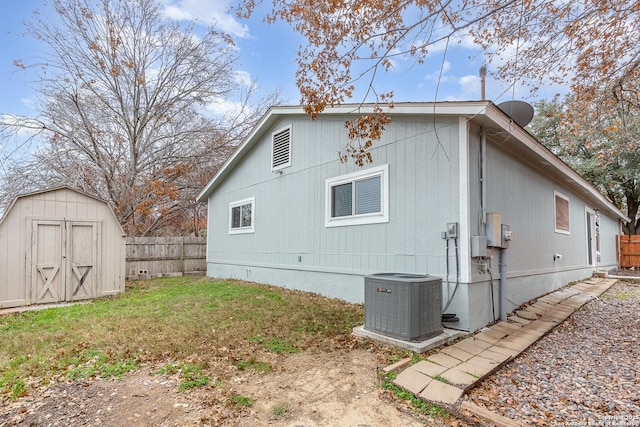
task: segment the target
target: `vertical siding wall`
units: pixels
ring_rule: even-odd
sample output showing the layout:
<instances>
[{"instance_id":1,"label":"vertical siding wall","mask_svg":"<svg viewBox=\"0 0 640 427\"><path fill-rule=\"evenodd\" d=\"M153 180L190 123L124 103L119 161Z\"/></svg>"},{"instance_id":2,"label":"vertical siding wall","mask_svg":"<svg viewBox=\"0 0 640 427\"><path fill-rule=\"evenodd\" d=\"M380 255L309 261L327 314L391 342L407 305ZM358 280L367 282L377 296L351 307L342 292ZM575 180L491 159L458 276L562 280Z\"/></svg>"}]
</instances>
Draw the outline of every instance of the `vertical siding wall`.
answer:
<instances>
[{"instance_id":1,"label":"vertical siding wall","mask_svg":"<svg viewBox=\"0 0 640 427\"><path fill-rule=\"evenodd\" d=\"M577 194L558 182L554 181L507 151L505 137L488 137L487 148L487 202L486 211L502 213L502 224L509 224L516 237L507 248L507 313L527 301L577 280L590 276L595 267L615 266L615 243L613 239L617 229L617 220L600 214L601 256L600 262L588 267L586 209L595 210ZM490 275L478 272L478 262L471 259L472 282L467 290L469 307L461 311L469 311L469 329L474 330L492 321ZM471 136L470 153L470 180L471 234L480 234L480 182L479 178L480 150L479 129L474 129ZM569 198L570 235L555 232L554 190ZM499 249L493 249L493 257L489 264L493 277L495 309L498 313ZM554 254L561 254L564 258L554 261Z\"/></svg>"},{"instance_id":2,"label":"vertical siding wall","mask_svg":"<svg viewBox=\"0 0 640 427\"><path fill-rule=\"evenodd\" d=\"M497 143L488 143L487 165L488 186L487 211L502 213L502 223L510 225L515 234L515 239L510 243L509 274L513 276L566 270L581 269L588 265L586 211L596 209L586 202L576 193L559 183L551 180L523 162L501 150ZM554 190L569 198L570 232L566 234L555 232ZM609 243L612 226L616 221L602 214L600 220L603 243L602 254L607 263L615 258L615 243ZM562 254L562 259L554 261L553 254Z\"/></svg>"},{"instance_id":3,"label":"vertical siding wall","mask_svg":"<svg viewBox=\"0 0 640 427\"><path fill-rule=\"evenodd\" d=\"M600 213L599 218L600 240L600 259L597 266L602 269L611 269L617 267L617 255L615 237L616 235L621 234L621 228L620 223L616 220Z\"/></svg>"},{"instance_id":4,"label":"vertical siding wall","mask_svg":"<svg viewBox=\"0 0 640 427\"><path fill-rule=\"evenodd\" d=\"M413 272L443 277L445 273L445 242L440 235L448 222L459 221L458 160L458 120L438 120L395 117L385 132L382 140L374 143L373 156L375 164L359 169L352 161L342 164L337 155L347 140L343 117L321 117L315 121L300 117L279 123L266 133L264 138L215 192L209 202L208 274L237 277L311 290L357 302L363 301L363 274L385 271ZM326 228L325 223L325 179L384 164L389 164L389 223ZM292 125L292 166L277 175L270 171L271 147L271 132ZM229 235L229 203L255 196L255 233ZM309 285L310 273L305 276L302 272L333 273Z\"/></svg>"},{"instance_id":5,"label":"vertical siding wall","mask_svg":"<svg viewBox=\"0 0 640 427\"><path fill-rule=\"evenodd\" d=\"M95 220L101 223L102 236L99 251L100 263L99 292L102 296L124 291L125 273L125 247L121 229L109 207L105 203L68 189L60 189L18 198L7 213L0 227L0 307L18 306L32 303L30 269L26 267L27 251L31 250L31 219L74 220Z\"/></svg>"}]
</instances>

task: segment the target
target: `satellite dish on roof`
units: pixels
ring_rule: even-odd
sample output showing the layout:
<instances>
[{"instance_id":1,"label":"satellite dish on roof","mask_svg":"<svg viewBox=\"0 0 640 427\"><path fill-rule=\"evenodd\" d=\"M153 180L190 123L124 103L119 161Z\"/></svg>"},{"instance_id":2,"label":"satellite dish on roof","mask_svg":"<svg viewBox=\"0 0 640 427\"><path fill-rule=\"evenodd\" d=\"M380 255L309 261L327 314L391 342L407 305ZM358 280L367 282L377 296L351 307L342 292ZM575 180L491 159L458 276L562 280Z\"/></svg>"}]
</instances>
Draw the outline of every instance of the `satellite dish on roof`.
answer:
<instances>
[{"instance_id":1,"label":"satellite dish on roof","mask_svg":"<svg viewBox=\"0 0 640 427\"><path fill-rule=\"evenodd\" d=\"M526 102L517 100L507 101L496 105L513 120L522 127L523 127L530 123L534 115L534 110L532 106Z\"/></svg>"}]
</instances>

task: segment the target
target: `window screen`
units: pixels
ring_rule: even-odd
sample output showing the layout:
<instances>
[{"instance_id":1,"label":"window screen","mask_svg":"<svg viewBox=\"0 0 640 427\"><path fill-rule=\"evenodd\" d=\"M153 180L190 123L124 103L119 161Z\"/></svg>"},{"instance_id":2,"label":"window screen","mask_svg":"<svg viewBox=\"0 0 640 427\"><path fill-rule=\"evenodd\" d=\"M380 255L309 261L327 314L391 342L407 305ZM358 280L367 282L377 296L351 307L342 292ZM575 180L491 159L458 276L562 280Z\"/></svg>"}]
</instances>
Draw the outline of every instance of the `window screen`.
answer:
<instances>
[{"instance_id":1,"label":"window screen","mask_svg":"<svg viewBox=\"0 0 640 427\"><path fill-rule=\"evenodd\" d=\"M375 176L373 177L355 182L355 192L356 196L355 211L356 215L372 213L376 213L381 211L381 176Z\"/></svg>"},{"instance_id":2,"label":"window screen","mask_svg":"<svg viewBox=\"0 0 640 427\"><path fill-rule=\"evenodd\" d=\"M240 225L241 211L241 206L237 206L237 207L232 208L232 223L231 228L238 228L242 225Z\"/></svg>"},{"instance_id":3,"label":"window screen","mask_svg":"<svg viewBox=\"0 0 640 427\"><path fill-rule=\"evenodd\" d=\"M349 182L345 184L333 186L332 189L332 217L339 217L348 216L352 215L352 183Z\"/></svg>"}]
</instances>

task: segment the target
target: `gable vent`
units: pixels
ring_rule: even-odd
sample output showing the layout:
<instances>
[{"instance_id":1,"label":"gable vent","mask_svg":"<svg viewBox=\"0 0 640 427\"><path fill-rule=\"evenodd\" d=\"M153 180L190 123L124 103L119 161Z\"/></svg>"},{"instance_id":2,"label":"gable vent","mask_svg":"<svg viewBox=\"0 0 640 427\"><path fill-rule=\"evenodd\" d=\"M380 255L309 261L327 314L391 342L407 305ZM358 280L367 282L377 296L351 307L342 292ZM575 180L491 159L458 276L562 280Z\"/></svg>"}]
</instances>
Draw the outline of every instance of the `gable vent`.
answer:
<instances>
[{"instance_id":1,"label":"gable vent","mask_svg":"<svg viewBox=\"0 0 640 427\"><path fill-rule=\"evenodd\" d=\"M272 170L278 170L287 167L291 165L291 128L289 127L273 134L272 149Z\"/></svg>"}]
</instances>

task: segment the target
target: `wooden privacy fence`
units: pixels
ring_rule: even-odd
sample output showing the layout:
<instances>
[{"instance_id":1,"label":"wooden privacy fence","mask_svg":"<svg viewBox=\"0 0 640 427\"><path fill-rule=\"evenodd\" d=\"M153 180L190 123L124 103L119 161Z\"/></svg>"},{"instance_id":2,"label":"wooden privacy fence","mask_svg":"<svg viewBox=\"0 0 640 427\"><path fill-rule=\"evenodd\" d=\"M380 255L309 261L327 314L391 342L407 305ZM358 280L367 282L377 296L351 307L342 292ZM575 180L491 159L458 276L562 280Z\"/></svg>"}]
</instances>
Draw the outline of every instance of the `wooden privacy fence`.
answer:
<instances>
[{"instance_id":1,"label":"wooden privacy fence","mask_svg":"<svg viewBox=\"0 0 640 427\"><path fill-rule=\"evenodd\" d=\"M618 264L620 268L640 267L640 235L618 235L616 238L616 245Z\"/></svg>"},{"instance_id":2,"label":"wooden privacy fence","mask_svg":"<svg viewBox=\"0 0 640 427\"><path fill-rule=\"evenodd\" d=\"M128 237L126 243L126 276L131 279L154 276L155 277L176 273L187 274L202 273L206 271L206 238L192 237Z\"/></svg>"}]
</instances>

